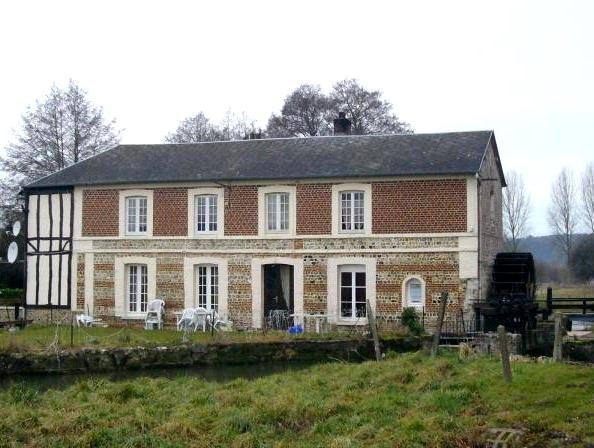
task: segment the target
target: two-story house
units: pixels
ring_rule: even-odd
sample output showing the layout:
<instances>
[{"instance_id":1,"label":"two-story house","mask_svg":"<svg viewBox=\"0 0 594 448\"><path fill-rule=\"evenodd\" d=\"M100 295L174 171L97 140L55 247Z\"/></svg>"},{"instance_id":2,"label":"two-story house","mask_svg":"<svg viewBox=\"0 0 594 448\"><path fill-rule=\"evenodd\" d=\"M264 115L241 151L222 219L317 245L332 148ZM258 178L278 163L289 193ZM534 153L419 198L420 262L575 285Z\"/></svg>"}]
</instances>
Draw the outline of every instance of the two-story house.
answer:
<instances>
[{"instance_id":1,"label":"two-story house","mask_svg":"<svg viewBox=\"0 0 594 448\"><path fill-rule=\"evenodd\" d=\"M29 316L39 319L66 310L81 310L115 323L143 319L148 301L158 296L164 298L169 322L174 311L193 306L218 309L239 327L260 327L271 310L282 309L296 315L325 313L333 325L365 324L366 301L380 318L394 316L410 306L424 309L427 316L435 315L441 291L449 292L449 310L466 309L486 295L492 260L502 245L501 191L505 184L493 131L431 134L321 137L253 140L188 144L121 145L25 186L28 252L26 298Z\"/></svg>"}]
</instances>

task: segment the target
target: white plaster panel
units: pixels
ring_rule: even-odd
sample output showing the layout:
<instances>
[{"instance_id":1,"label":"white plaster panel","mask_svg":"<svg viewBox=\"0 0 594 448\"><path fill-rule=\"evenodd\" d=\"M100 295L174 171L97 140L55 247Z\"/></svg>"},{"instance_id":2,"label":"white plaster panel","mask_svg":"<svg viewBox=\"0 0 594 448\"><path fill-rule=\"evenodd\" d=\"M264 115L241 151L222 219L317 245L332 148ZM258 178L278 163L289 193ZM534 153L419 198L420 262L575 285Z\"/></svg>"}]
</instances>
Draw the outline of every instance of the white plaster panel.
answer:
<instances>
[{"instance_id":1,"label":"white plaster panel","mask_svg":"<svg viewBox=\"0 0 594 448\"><path fill-rule=\"evenodd\" d=\"M478 235L478 181L476 177L467 177L467 231Z\"/></svg>"},{"instance_id":2,"label":"white plaster panel","mask_svg":"<svg viewBox=\"0 0 594 448\"><path fill-rule=\"evenodd\" d=\"M459 252L459 278L462 279L478 278L478 259L477 252Z\"/></svg>"}]
</instances>

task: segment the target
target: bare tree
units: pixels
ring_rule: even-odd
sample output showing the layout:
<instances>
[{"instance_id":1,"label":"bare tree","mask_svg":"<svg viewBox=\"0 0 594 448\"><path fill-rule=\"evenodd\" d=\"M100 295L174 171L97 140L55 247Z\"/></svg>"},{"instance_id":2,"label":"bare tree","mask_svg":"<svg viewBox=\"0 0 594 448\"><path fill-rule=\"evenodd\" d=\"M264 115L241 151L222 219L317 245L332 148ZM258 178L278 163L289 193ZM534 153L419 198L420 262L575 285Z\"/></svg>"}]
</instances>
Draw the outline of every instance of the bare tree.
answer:
<instances>
[{"instance_id":1,"label":"bare tree","mask_svg":"<svg viewBox=\"0 0 594 448\"><path fill-rule=\"evenodd\" d=\"M246 138L251 133L256 132L256 122L248 117L248 116L244 111L240 114L234 114L231 110L227 110L221 123L219 132L222 140L241 140Z\"/></svg>"},{"instance_id":2,"label":"bare tree","mask_svg":"<svg viewBox=\"0 0 594 448\"><path fill-rule=\"evenodd\" d=\"M576 231L578 222L578 216L575 195L576 191L574 182L573 175L567 168L563 168L552 186L551 201L548 212L548 217L549 223L553 232L557 237L557 242L564 254L568 263L572 251L574 235Z\"/></svg>"},{"instance_id":3,"label":"bare tree","mask_svg":"<svg viewBox=\"0 0 594 448\"><path fill-rule=\"evenodd\" d=\"M524 181L521 175L515 171L506 174L507 187L503 190L503 211L504 231L507 243L511 251L516 252L519 246L519 239L526 235L531 208L531 204L529 196L526 191Z\"/></svg>"},{"instance_id":4,"label":"bare tree","mask_svg":"<svg viewBox=\"0 0 594 448\"><path fill-rule=\"evenodd\" d=\"M346 79L335 84L333 90L330 95L331 107L336 116L339 111L344 111L352 123L352 133L361 135L372 134L405 133L412 133L412 129L407 123L400 121L394 113L391 103L381 98L382 95L380 91L369 91L360 86L357 80L353 79Z\"/></svg>"},{"instance_id":5,"label":"bare tree","mask_svg":"<svg viewBox=\"0 0 594 448\"><path fill-rule=\"evenodd\" d=\"M303 137L323 135L331 135L331 129L329 122L329 100L327 96L322 93L320 87L317 85L304 84L299 87L288 96L285 100L280 115L272 115L269 120L268 129L269 135L280 137L290 136Z\"/></svg>"},{"instance_id":6,"label":"bare tree","mask_svg":"<svg viewBox=\"0 0 594 448\"><path fill-rule=\"evenodd\" d=\"M43 102L37 102L34 108L28 108L22 117L22 130L17 134L16 141L9 144L6 149L7 156L1 160L2 168L10 174L10 184L21 184L52 173L100 152L119 142L119 133L115 128L115 121L105 121L101 107L94 106L86 97L87 93L71 80L66 91L54 85Z\"/></svg>"},{"instance_id":7,"label":"bare tree","mask_svg":"<svg viewBox=\"0 0 594 448\"><path fill-rule=\"evenodd\" d=\"M584 222L589 231L594 234L594 162L590 162L586 167L581 179L582 214Z\"/></svg>"},{"instance_id":8,"label":"bare tree","mask_svg":"<svg viewBox=\"0 0 594 448\"><path fill-rule=\"evenodd\" d=\"M166 142L171 143L196 143L214 141L223 139L222 133L215 125L211 124L209 119L201 112L193 116L185 118L179 125L176 130L165 137Z\"/></svg>"}]
</instances>

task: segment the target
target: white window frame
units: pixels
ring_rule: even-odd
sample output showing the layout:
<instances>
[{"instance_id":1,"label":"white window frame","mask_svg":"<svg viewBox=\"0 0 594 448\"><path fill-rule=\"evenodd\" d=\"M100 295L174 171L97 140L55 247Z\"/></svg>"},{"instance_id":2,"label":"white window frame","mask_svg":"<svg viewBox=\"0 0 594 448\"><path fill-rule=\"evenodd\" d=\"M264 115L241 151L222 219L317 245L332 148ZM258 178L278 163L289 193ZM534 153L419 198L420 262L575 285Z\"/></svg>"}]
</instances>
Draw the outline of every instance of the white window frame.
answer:
<instances>
[{"instance_id":1,"label":"white window frame","mask_svg":"<svg viewBox=\"0 0 594 448\"><path fill-rule=\"evenodd\" d=\"M426 303L426 285L425 280L420 276L416 275L406 276L402 284L403 307L424 308ZM409 287L410 281L418 281L421 286L421 303L412 303L410 300Z\"/></svg>"},{"instance_id":2,"label":"white window frame","mask_svg":"<svg viewBox=\"0 0 594 448\"><path fill-rule=\"evenodd\" d=\"M184 308L194 308L198 306L197 287L197 283L195 277L197 266L216 266L218 269L218 314L224 317L228 317L228 262L226 258L208 257L186 257L184 260Z\"/></svg>"},{"instance_id":3,"label":"white window frame","mask_svg":"<svg viewBox=\"0 0 594 448\"><path fill-rule=\"evenodd\" d=\"M116 257L114 263L114 314L118 317L126 319L145 319L146 312L130 312L128 305L128 292L127 288L128 284L128 265L146 265L147 269L147 304L156 298L156 257Z\"/></svg>"},{"instance_id":4,"label":"white window frame","mask_svg":"<svg viewBox=\"0 0 594 448\"><path fill-rule=\"evenodd\" d=\"M220 238L224 236L224 216L225 212L224 205L224 188L218 188L196 188L188 190L188 237L195 238ZM217 213L217 231L208 231L198 232L196 220L197 215L196 204L196 196L201 196L204 195L216 195Z\"/></svg>"},{"instance_id":5,"label":"white window frame","mask_svg":"<svg viewBox=\"0 0 594 448\"><path fill-rule=\"evenodd\" d=\"M152 237L153 231L153 190L143 189L144 190L137 189L139 190L119 190L119 235L122 237ZM128 198L133 198L135 197L146 197L147 205L147 228L146 232L128 232L128 209L127 207L128 203Z\"/></svg>"},{"instance_id":6,"label":"white window frame","mask_svg":"<svg viewBox=\"0 0 594 448\"><path fill-rule=\"evenodd\" d=\"M367 317L363 318L346 318L341 316L340 303L340 270L341 266L345 266L360 265L364 266L366 277L366 298L369 302L371 310L375 313L376 307L376 286L377 278L376 271L377 259L369 257L345 257L343 258L329 258L327 261L327 283L328 295L327 306L328 322L340 325L367 325L368 321Z\"/></svg>"},{"instance_id":7,"label":"white window frame","mask_svg":"<svg viewBox=\"0 0 594 448\"><path fill-rule=\"evenodd\" d=\"M148 306L149 299L148 294L148 267L144 264L128 264L125 266L126 284L126 309L127 313L134 314L146 313ZM134 309L131 309L132 301L131 302L132 294L133 292L135 297L135 302ZM144 306L144 311L142 308L142 294L146 295ZM132 290L131 285L132 276L134 279L134 292ZM131 274L132 269L135 269L134 277ZM142 274L144 269L146 277ZM143 289L143 280L145 281Z\"/></svg>"},{"instance_id":8,"label":"white window frame","mask_svg":"<svg viewBox=\"0 0 594 448\"><path fill-rule=\"evenodd\" d=\"M214 310L218 311L218 295L219 282L218 265L214 264L199 264L194 266L194 295L195 307L201 307L210 311ZM204 284L205 292L205 304L200 304L200 283L201 275L200 270L205 269L205 286ZM214 303L215 294L213 294L213 284L216 288L216 303ZM214 270L216 270L216 275L212 275ZM214 283L213 279L216 279L216 285Z\"/></svg>"},{"instance_id":9,"label":"white window frame","mask_svg":"<svg viewBox=\"0 0 594 448\"><path fill-rule=\"evenodd\" d=\"M338 266L338 277L337 281L338 285L338 305L339 319L358 319L367 317L366 303L367 301L367 274L365 265L358 265L342 265ZM342 278L344 273L349 274L351 280L351 284L349 287L351 294L351 316L342 316L342 297L343 289L347 287L342 282ZM365 316L358 316L352 314L356 314L357 304L356 296L357 290L364 288L365 290L365 296L366 300L365 305ZM356 284L356 274L361 273L365 274L365 283L362 287Z\"/></svg>"},{"instance_id":10,"label":"white window frame","mask_svg":"<svg viewBox=\"0 0 594 448\"><path fill-rule=\"evenodd\" d=\"M296 232L296 186L280 185L272 185L268 186L259 187L258 192L258 222L259 234L260 236L279 237L295 236ZM288 208L289 214L288 229L284 230L268 230L267 207L267 195L275 193L288 194L289 201Z\"/></svg>"},{"instance_id":11,"label":"white window frame","mask_svg":"<svg viewBox=\"0 0 594 448\"><path fill-rule=\"evenodd\" d=\"M335 236L345 236L354 235L352 236L369 235L372 233L372 187L371 183L362 184L362 183L346 183L342 184L334 184L332 187L332 234ZM342 193L351 192L359 192L363 192L364 221L362 230L342 230L341 226L342 212Z\"/></svg>"}]
</instances>

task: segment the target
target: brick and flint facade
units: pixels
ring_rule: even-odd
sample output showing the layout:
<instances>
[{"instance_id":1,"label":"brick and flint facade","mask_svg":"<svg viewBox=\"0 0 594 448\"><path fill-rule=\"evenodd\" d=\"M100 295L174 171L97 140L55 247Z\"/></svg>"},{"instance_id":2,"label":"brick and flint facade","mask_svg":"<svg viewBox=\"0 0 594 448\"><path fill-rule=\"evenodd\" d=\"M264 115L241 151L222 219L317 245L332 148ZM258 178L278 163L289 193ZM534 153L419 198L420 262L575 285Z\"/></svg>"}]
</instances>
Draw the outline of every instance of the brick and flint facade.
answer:
<instances>
[{"instance_id":1,"label":"brick and flint facade","mask_svg":"<svg viewBox=\"0 0 594 448\"><path fill-rule=\"evenodd\" d=\"M349 320L341 317L342 267L352 265L365 272L366 298L382 322L390 322L412 303L406 283L413 278L421 288L422 302L415 301L429 318L436 315L441 292L449 292L449 312L470 311L474 303L485 297L493 258L502 245L501 189L504 184L494 140L488 138L476 172L399 175L264 179L227 179L215 181L121 182L73 185L72 296L70 309L95 315L111 322L140 321L143 313L129 313L127 266L145 265L148 298L161 297L165 300L167 323L175 324L174 312L196 304L196 266L217 266L218 309L240 328L261 327L267 310L265 267L272 265L290 266L291 271L291 311L296 314L327 314L334 325L362 324L366 319ZM206 192L215 198L218 226L215 233L196 234L196 196ZM345 192L361 192L364 224L358 231L344 231L341 226L344 205L341 194ZM267 222L267 193L283 192L288 207L286 228L278 232L270 231ZM146 231L131 235L126 226L127 197L146 197Z\"/></svg>"}]
</instances>

